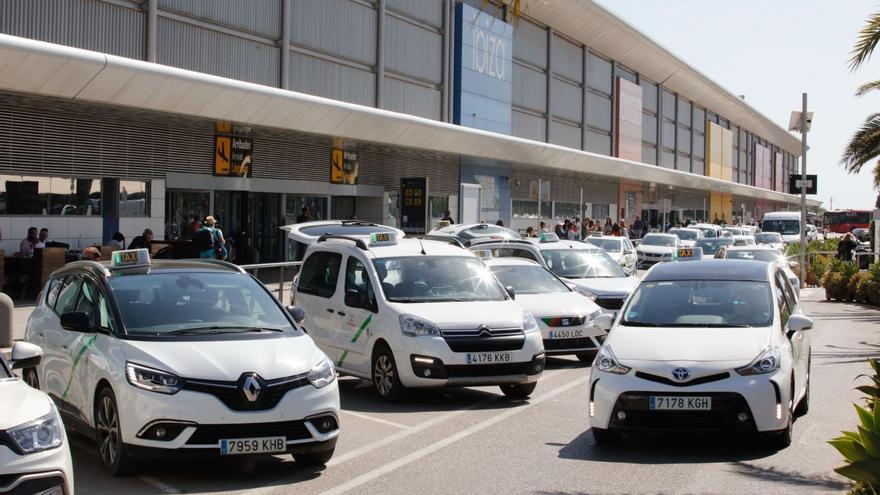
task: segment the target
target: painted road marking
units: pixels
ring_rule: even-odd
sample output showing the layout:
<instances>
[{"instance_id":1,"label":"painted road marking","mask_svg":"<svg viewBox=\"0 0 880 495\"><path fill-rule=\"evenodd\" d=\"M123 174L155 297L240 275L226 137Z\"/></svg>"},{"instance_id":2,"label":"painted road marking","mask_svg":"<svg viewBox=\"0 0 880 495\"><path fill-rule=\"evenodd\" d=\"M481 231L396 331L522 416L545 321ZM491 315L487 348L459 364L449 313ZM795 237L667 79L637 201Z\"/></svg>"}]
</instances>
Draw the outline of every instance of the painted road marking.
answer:
<instances>
[{"instance_id":1,"label":"painted road marking","mask_svg":"<svg viewBox=\"0 0 880 495\"><path fill-rule=\"evenodd\" d=\"M402 429L409 429L413 427L409 426L391 421L371 416L366 414L358 413L352 411L346 410L342 410L343 413L359 418L369 420L390 426Z\"/></svg>"}]
</instances>

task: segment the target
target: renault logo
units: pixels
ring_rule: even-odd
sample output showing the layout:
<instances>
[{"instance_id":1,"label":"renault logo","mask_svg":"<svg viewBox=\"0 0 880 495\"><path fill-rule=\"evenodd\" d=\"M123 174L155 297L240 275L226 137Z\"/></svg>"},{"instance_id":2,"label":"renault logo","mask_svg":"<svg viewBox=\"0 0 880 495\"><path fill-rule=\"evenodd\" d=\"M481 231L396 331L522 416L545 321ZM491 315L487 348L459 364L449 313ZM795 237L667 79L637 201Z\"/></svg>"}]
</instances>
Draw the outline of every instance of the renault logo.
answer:
<instances>
[{"instance_id":1,"label":"renault logo","mask_svg":"<svg viewBox=\"0 0 880 495\"><path fill-rule=\"evenodd\" d=\"M248 375L245 379L242 385L242 390L244 394L246 399L250 402L254 402L258 399L261 392L261 386L258 380L255 375Z\"/></svg>"},{"instance_id":2,"label":"renault logo","mask_svg":"<svg viewBox=\"0 0 880 495\"><path fill-rule=\"evenodd\" d=\"M672 372L673 378L679 381L686 381L689 377L689 371L685 368L675 368Z\"/></svg>"},{"instance_id":3,"label":"renault logo","mask_svg":"<svg viewBox=\"0 0 880 495\"><path fill-rule=\"evenodd\" d=\"M479 336L484 337L491 336L491 332L489 328L484 325L482 325L478 328Z\"/></svg>"}]
</instances>

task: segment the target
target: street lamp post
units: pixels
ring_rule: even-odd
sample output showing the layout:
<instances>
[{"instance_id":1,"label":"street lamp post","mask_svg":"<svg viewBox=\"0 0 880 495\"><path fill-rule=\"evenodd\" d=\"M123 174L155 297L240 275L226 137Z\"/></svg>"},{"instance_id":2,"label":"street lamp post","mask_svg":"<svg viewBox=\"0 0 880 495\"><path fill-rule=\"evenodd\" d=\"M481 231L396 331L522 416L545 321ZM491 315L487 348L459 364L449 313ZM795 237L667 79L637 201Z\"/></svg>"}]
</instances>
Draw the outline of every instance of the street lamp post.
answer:
<instances>
[{"instance_id":1,"label":"street lamp post","mask_svg":"<svg viewBox=\"0 0 880 495\"><path fill-rule=\"evenodd\" d=\"M800 249L799 258L800 274L799 272L801 286L803 286L805 281L806 243L806 236L805 232L806 218L807 164L807 137L812 121L812 113L807 111L807 93L802 93L802 110L792 112L789 128L790 131L800 132L802 137L801 180L799 185L801 194L800 211Z\"/></svg>"}]
</instances>

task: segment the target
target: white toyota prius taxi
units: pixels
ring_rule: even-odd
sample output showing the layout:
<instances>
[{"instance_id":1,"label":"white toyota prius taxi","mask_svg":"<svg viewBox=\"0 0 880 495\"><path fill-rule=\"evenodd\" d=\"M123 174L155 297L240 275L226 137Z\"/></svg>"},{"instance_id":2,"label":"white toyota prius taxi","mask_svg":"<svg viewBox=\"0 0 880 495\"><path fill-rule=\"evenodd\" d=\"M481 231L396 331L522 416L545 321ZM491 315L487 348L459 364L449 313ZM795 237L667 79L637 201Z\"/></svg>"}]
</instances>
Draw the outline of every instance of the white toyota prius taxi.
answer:
<instances>
[{"instance_id":1,"label":"white toyota prius taxi","mask_svg":"<svg viewBox=\"0 0 880 495\"><path fill-rule=\"evenodd\" d=\"M377 233L367 237L326 235L309 248L297 282L294 302L304 310L303 327L315 340L319 347L334 359L341 372L371 380L381 399L392 400L400 397L407 387L430 387L498 385L504 394L519 399L529 397L544 368L545 358L540 329L534 317L515 303L488 269L474 253L445 241L398 239L395 233Z\"/></svg>"},{"instance_id":2,"label":"white toyota prius taxi","mask_svg":"<svg viewBox=\"0 0 880 495\"><path fill-rule=\"evenodd\" d=\"M784 271L774 263L732 260L712 260L660 264L651 269L629 300L594 361L589 391L589 418L596 443L612 442L625 432L641 432L762 433L773 447L784 448L790 444L794 419L808 411L810 382L810 337L811 319L803 315ZM603 315L596 319L597 325L611 327L610 317Z\"/></svg>"},{"instance_id":3,"label":"white toyota prius taxi","mask_svg":"<svg viewBox=\"0 0 880 495\"><path fill-rule=\"evenodd\" d=\"M39 347L23 342L16 342L13 347L9 364L0 354L0 494L13 494L73 495L73 473L71 456L65 430L56 408L51 399L45 394L28 386L25 382L13 374L13 369L34 366L40 362L42 354Z\"/></svg>"},{"instance_id":4,"label":"white toyota prius taxi","mask_svg":"<svg viewBox=\"0 0 880 495\"><path fill-rule=\"evenodd\" d=\"M102 465L113 475L133 471L136 458L179 456L262 455L289 453L301 464L325 464L332 456L338 436L340 402L334 366L262 284L236 266L214 260L150 261L146 249L115 252L112 262L99 263L88 261L71 263L52 274L28 322L25 339L42 347L46 357L39 364L22 370L25 381L46 392L56 401L68 427L95 436Z\"/></svg>"}]
</instances>

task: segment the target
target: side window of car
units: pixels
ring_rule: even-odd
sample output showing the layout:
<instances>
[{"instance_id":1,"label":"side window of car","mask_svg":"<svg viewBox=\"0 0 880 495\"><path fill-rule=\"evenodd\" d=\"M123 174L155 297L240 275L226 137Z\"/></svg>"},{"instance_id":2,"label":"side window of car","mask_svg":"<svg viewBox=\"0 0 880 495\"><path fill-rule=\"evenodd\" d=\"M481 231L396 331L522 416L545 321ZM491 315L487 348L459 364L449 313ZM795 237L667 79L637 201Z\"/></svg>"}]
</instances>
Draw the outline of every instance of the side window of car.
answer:
<instances>
[{"instance_id":1,"label":"side window of car","mask_svg":"<svg viewBox=\"0 0 880 495\"><path fill-rule=\"evenodd\" d=\"M89 315L92 328L103 329L109 331L113 330L112 318L107 301L95 282L85 277L83 280L76 311L83 312Z\"/></svg>"},{"instance_id":2,"label":"side window of car","mask_svg":"<svg viewBox=\"0 0 880 495\"><path fill-rule=\"evenodd\" d=\"M318 252L310 255L304 262L297 287L297 292L305 294L309 294L325 298L331 298L335 293L341 262L341 254L328 252Z\"/></svg>"},{"instance_id":3,"label":"side window of car","mask_svg":"<svg viewBox=\"0 0 880 495\"><path fill-rule=\"evenodd\" d=\"M64 277L63 276L59 277L54 277L50 280L48 288L45 302L48 307L54 309L56 303L64 281Z\"/></svg>"},{"instance_id":4,"label":"side window of car","mask_svg":"<svg viewBox=\"0 0 880 495\"><path fill-rule=\"evenodd\" d=\"M791 314L791 308L786 298L785 291L786 282L785 277L781 272L777 272L775 277L776 287L777 306L778 306L780 314L781 326L784 328Z\"/></svg>"},{"instance_id":5,"label":"side window of car","mask_svg":"<svg viewBox=\"0 0 880 495\"><path fill-rule=\"evenodd\" d=\"M363 263L355 257L349 257L347 262L345 288L345 305L351 307L366 309L374 312L375 297L373 288L369 277L369 273Z\"/></svg>"},{"instance_id":6,"label":"side window of car","mask_svg":"<svg viewBox=\"0 0 880 495\"><path fill-rule=\"evenodd\" d=\"M54 307L56 312L60 315L69 312L76 311L77 301L82 280L82 275L68 275L65 279L60 290Z\"/></svg>"}]
</instances>

